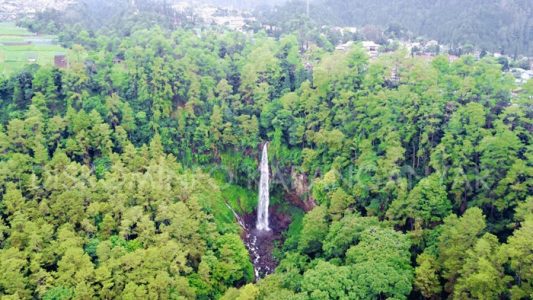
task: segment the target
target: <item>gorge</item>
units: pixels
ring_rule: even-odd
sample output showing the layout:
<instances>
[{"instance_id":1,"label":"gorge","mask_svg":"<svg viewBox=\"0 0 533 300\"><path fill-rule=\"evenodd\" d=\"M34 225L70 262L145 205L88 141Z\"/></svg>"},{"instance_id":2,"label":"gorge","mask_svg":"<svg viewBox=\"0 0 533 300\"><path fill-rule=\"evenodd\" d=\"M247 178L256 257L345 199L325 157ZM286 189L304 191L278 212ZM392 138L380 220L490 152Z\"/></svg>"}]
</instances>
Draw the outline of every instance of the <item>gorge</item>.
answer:
<instances>
[{"instance_id":1,"label":"gorge","mask_svg":"<svg viewBox=\"0 0 533 300\"><path fill-rule=\"evenodd\" d=\"M258 203L255 213L246 214L241 217L234 212L236 218L243 229L241 237L249 253L250 259L254 267L254 274L256 280L260 279L273 272L279 262L273 257L273 251L277 245L282 244L283 240L283 233L288 227L291 222L291 218L286 214L280 211L278 207L270 207L270 186L271 180L270 175L268 155L268 142L265 142L262 147L259 166L260 178L258 186Z\"/></svg>"}]
</instances>

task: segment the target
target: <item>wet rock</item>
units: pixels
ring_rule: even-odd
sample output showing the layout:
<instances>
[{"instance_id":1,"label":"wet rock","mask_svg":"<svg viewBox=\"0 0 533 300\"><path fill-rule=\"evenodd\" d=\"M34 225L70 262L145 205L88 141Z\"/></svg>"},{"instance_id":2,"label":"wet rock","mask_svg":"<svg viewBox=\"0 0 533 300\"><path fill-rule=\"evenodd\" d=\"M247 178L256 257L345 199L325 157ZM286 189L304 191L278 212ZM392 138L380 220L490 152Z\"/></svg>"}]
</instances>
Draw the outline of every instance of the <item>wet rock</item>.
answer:
<instances>
[{"instance_id":1,"label":"wet rock","mask_svg":"<svg viewBox=\"0 0 533 300\"><path fill-rule=\"evenodd\" d=\"M272 253L276 245L281 245L283 242L283 233L288 227L291 221L289 216L277 212L275 207L271 207L269 211L270 215L270 226L271 230L268 231L256 230L256 212L243 216L245 227L241 236L250 255L250 258L254 266L256 280L274 272L278 262L273 256Z\"/></svg>"},{"instance_id":2,"label":"wet rock","mask_svg":"<svg viewBox=\"0 0 533 300\"><path fill-rule=\"evenodd\" d=\"M316 206L316 202L314 200L311 195L309 182L306 174L302 173L298 173L295 169L291 169L292 188L290 192L287 192L285 198L291 202L294 205L302 209L307 212L311 210Z\"/></svg>"}]
</instances>

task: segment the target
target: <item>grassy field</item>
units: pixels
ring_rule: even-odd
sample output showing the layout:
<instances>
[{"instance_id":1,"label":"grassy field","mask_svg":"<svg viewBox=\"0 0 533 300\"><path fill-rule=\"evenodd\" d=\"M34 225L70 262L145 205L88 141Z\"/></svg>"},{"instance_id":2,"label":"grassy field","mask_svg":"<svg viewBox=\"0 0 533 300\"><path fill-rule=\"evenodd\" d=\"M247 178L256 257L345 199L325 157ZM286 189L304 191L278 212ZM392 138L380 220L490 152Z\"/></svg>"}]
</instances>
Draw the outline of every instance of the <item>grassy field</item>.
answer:
<instances>
[{"instance_id":1,"label":"grassy field","mask_svg":"<svg viewBox=\"0 0 533 300\"><path fill-rule=\"evenodd\" d=\"M28 36L29 35L33 35L33 34L24 28L18 27L15 24L6 22L0 22L0 35L24 35Z\"/></svg>"},{"instance_id":2,"label":"grassy field","mask_svg":"<svg viewBox=\"0 0 533 300\"><path fill-rule=\"evenodd\" d=\"M18 27L11 23L0 23L0 74L7 75L11 74L22 69L25 65L35 63L42 65L53 65L55 55L62 54L66 54L66 49L60 46L55 44L55 36L37 36L25 29ZM28 42L32 44L23 44Z\"/></svg>"}]
</instances>

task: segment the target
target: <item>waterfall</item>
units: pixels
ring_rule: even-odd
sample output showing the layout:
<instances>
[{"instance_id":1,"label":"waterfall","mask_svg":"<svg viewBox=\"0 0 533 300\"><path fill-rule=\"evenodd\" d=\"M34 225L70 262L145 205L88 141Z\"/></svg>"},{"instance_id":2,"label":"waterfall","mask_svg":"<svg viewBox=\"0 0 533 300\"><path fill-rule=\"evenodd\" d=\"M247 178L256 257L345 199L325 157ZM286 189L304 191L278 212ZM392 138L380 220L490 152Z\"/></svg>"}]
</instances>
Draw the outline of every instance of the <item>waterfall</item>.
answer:
<instances>
[{"instance_id":1,"label":"waterfall","mask_svg":"<svg viewBox=\"0 0 533 300\"><path fill-rule=\"evenodd\" d=\"M263 147L260 168L259 198L257 213L257 217L256 228L263 231L270 231L269 224L269 167L268 162L267 143L265 143Z\"/></svg>"}]
</instances>

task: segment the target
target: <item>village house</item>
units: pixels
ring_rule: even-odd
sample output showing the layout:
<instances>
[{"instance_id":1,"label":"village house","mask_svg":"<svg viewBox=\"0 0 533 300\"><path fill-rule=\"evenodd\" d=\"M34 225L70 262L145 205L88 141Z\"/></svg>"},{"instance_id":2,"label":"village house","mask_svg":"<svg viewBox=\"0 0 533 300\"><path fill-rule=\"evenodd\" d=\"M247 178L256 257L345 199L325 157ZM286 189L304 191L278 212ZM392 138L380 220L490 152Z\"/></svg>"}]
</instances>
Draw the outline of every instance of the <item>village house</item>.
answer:
<instances>
[{"instance_id":1,"label":"village house","mask_svg":"<svg viewBox=\"0 0 533 300\"><path fill-rule=\"evenodd\" d=\"M353 33L357 33L357 28L355 27L346 27L334 26L336 27L332 27L332 29L339 32L343 35L350 33L355 34ZM322 26L322 29L327 28L327 26Z\"/></svg>"},{"instance_id":2,"label":"village house","mask_svg":"<svg viewBox=\"0 0 533 300\"><path fill-rule=\"evenodd\" d=\"M372 41L363 41L362 43L363 47L368 53L371 58L374 58L378 56L378 52L380 45L379 45Z\"/></svg>"},{"instance_id":3,"label":"village house","mask_svg":"<svg viewBox=\"0 0 533 300\"><path fill-rule=\"evenodd\" d=\"M515 79L515 82L518 84L523 84L533 78L533 71L531 70L525 70L521 68L513 68L511 69L510 70L511 75L512 74Z\"/></svg>"},{"instance_id":4,"label":"village house","mask_svg":"<svg viewBox=\"0 0 533 300\"><path fill-rule=\"evenodd\" d=\"M67 68L68 66L68 62L66 56L63 54L59 54L54 56L54 65L58 68Z\"/></svg>"},{"instance_id":5,"label":"village house","mask_svg":"<svg viewBox=\"0 0 533 300\"><path fill-rule=\"evenodd\" d=\"M339 51L345 51L349 49L353 44L353 41L347 41L349 42L336 46L336 48L335 49Z\"/></svg>"}]
</instances>

